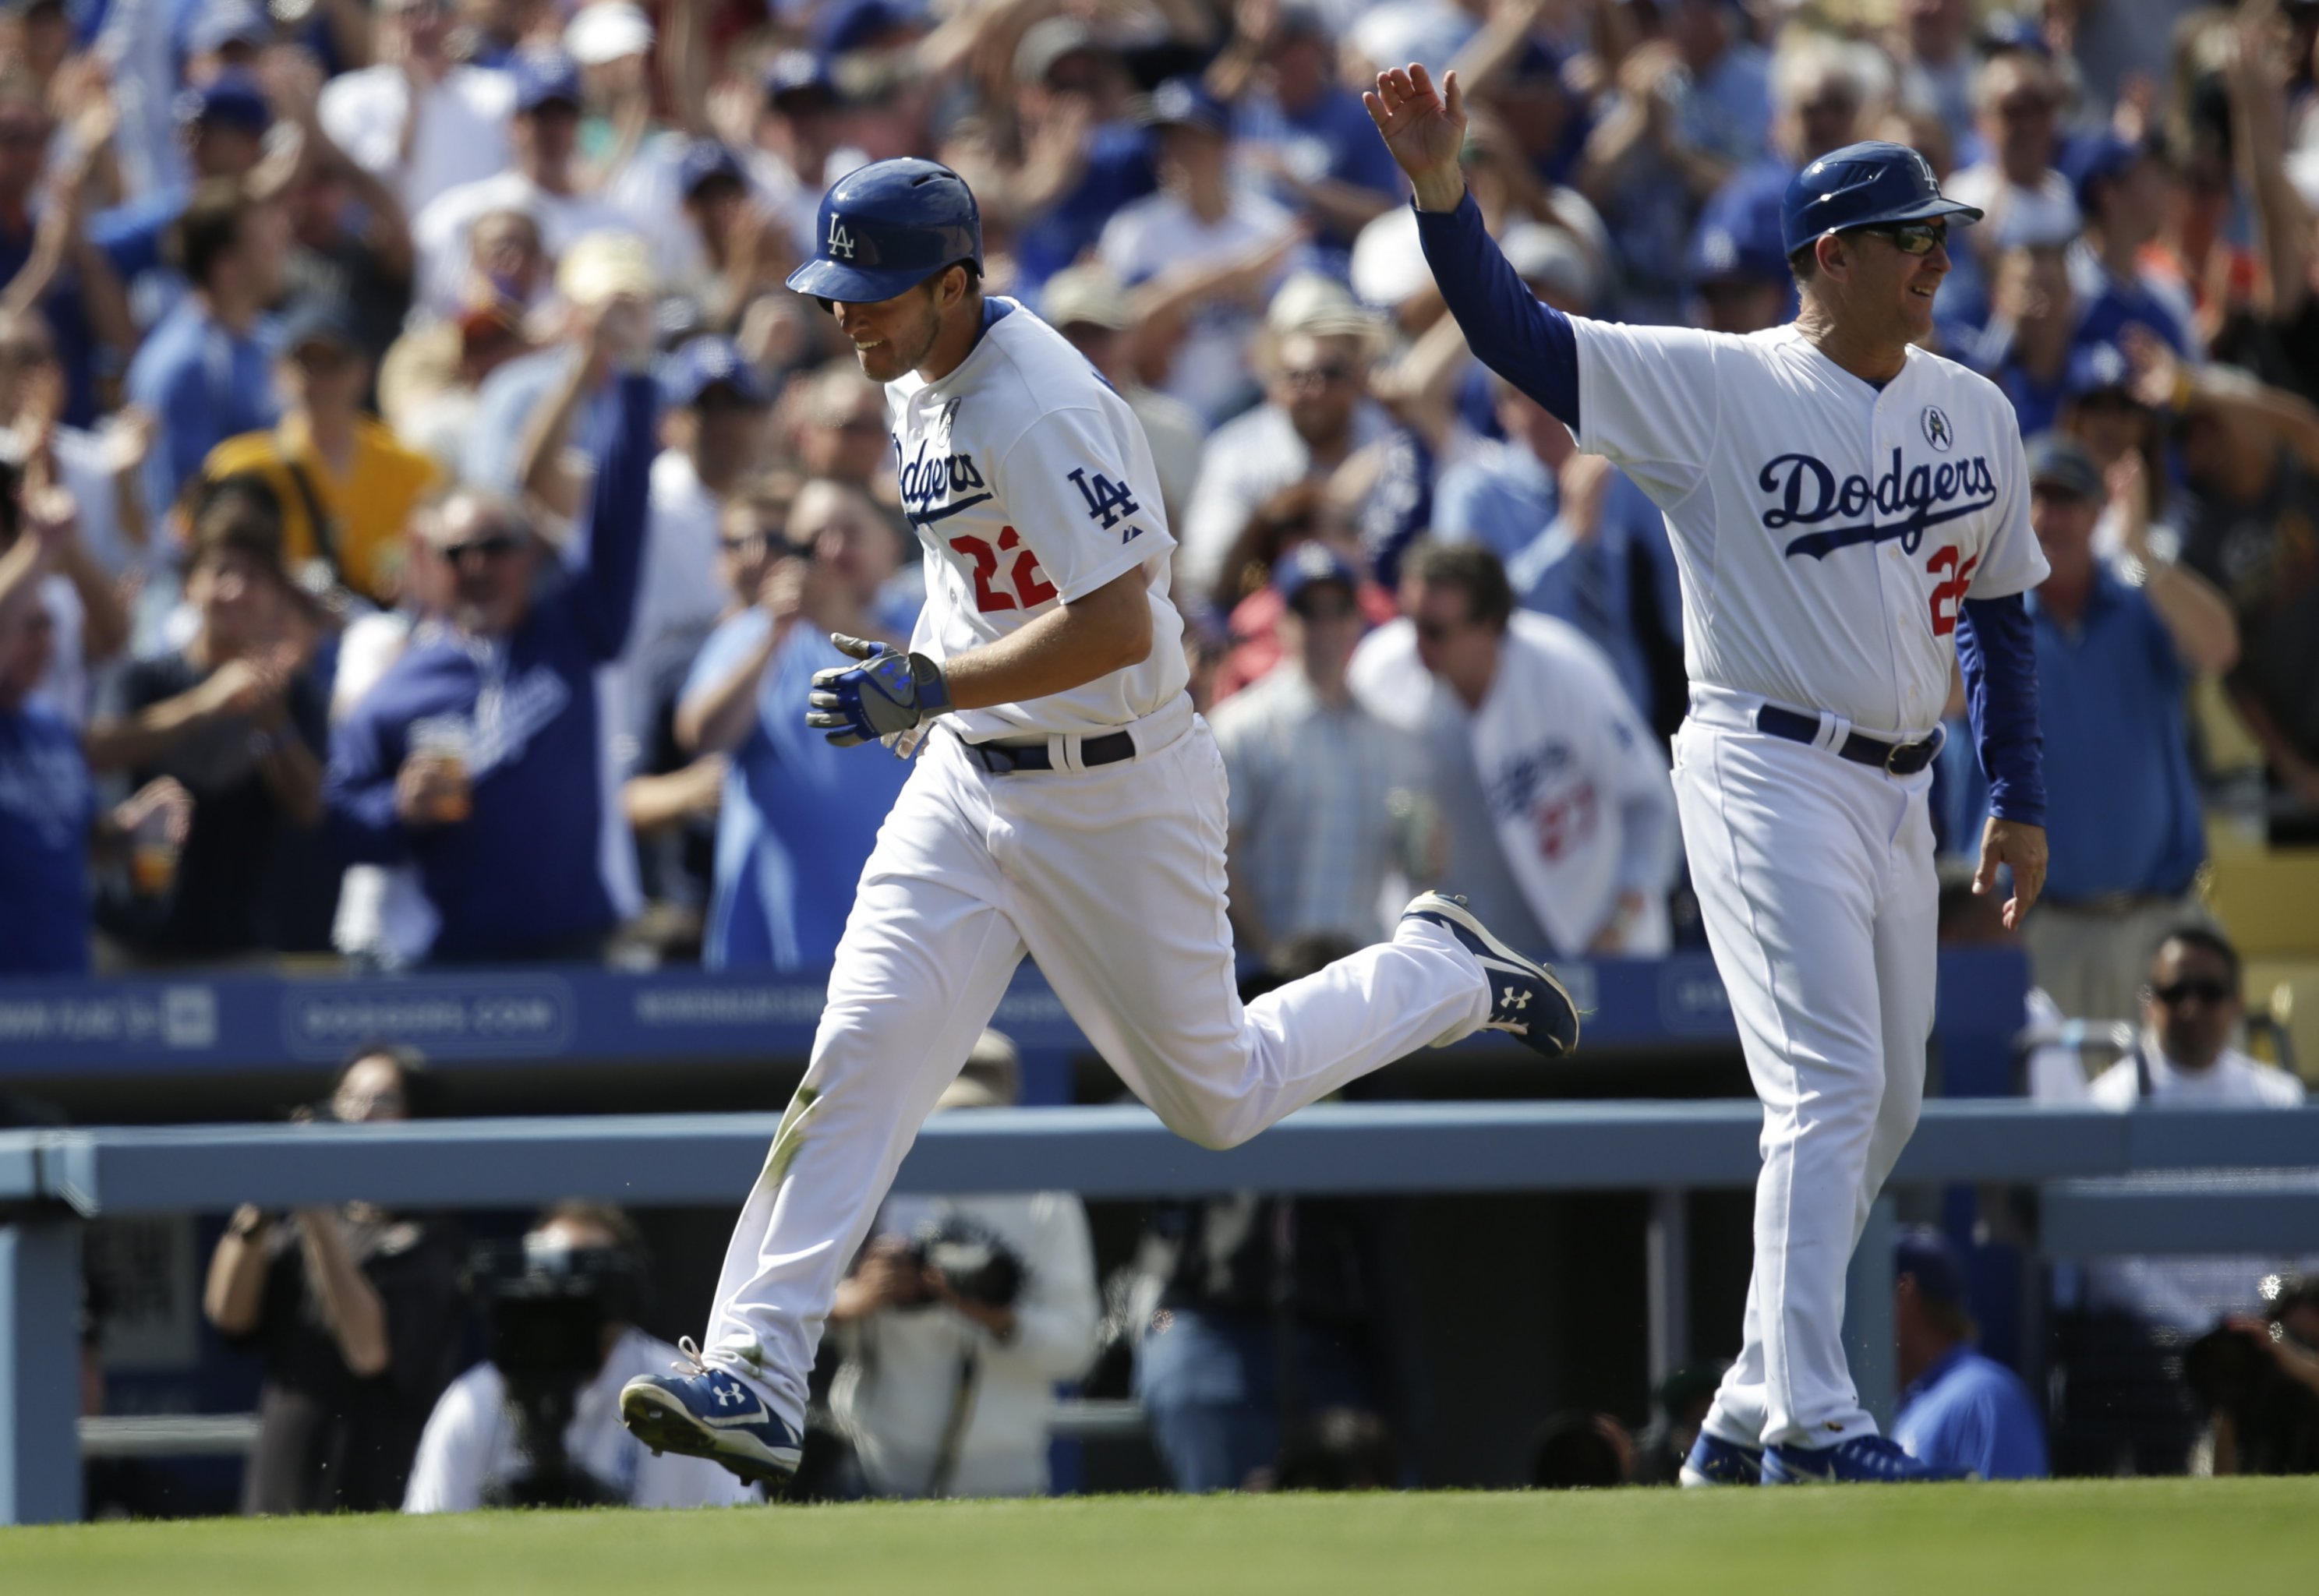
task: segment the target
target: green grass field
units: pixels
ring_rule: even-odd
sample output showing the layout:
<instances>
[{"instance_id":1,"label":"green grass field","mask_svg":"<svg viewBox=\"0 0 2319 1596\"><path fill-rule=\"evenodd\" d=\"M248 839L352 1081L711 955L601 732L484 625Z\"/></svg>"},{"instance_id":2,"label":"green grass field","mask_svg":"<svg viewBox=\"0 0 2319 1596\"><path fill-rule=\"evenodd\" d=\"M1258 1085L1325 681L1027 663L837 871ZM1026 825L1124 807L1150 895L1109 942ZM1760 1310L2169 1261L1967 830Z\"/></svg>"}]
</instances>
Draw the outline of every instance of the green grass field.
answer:
<instances>
[{"instance_id":1,"label":"green grass field","mask_svg":"<svg viewBox=\"0 0 2319 1596\"><path fill-rule=\"evenodd\" d=\"M1060 1591L1120 1596L1312 1596L1656 1591L1792 1596L2107 1596L2142 1591L2174 1596L2301 1587L2319 1550L2319 1481L2155 1481L1833 1490L1091 1499L657 1513L610 1511L100 1525L0 1530L0 1590L11 1596L309 1596L644 1593L1011 1596Z\"/></svg>"}]
</instances>

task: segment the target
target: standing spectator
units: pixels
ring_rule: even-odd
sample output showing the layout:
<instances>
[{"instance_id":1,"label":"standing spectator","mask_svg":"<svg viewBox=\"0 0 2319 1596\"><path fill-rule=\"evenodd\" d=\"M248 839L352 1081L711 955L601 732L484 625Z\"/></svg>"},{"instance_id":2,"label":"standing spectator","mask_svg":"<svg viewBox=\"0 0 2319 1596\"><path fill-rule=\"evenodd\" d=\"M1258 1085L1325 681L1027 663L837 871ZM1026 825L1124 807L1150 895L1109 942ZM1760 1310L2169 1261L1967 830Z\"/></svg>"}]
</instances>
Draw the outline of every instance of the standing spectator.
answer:
<instances>
[{"instance_id":1,"label":"standing spectator","mask_svg":"<svg viewBox=\"0 0 2319 1596\"><path fill-rule=\"evenodd\" d=\"M46 671L36 690L40 701L77 729L86 725L96 685L128 638L130 626L113 576L91 551L80 532L77 502L71 493L55 486L59 462L47 442L64 430L50 425L62 390L51 369L44 384L36 366L16 437L27 452L22 469L0 458L0 569L10 572L10 584L29 583L50 618L53 642ZM12 352L0 333L0 365ZM8 374L0 370L0 390L6 387Z\"/></svg>"},{"instance_id":2,"label":"standing spectator","mask_svg":"<svg viewBox=\"0 0 2319 1596\"><path fill-rule=\"evenodd\" d=\"M158 430L145 480L147 506L174 505L184 483L198 475L211 450L229 437L272 427L280 410L272 385L273 341L259 318L277 294L287 243L280 211L248 201L238 182L218 179L196 188L176 223L171 251L188 284L188 292L150 332L127 372L128 395L157 418Z\"/></svg>"},{"instance_id":3,"label":"standing spectator","mask_svg":"<svg viewBox=\"0 0 2319 1596\"><path fill-rule=\"evenodd\" d=\"M212 184L242 183L258 164L274 114L258 83L247 72L230 70L178 95L175 112L192 179L191 185L176 181L150 190L90 220L89 239L104 253L122 285L131 291L140 322L154 320L154 311L174 296L174 288L158 288L148 279L173 266L192 284L199 282L172 243L190 205Z\"/></svg>"},{"instance_id":4,"label":"standing spectator","mask_svg":"<svg viewBox=\"0 0 2319 1596\"><path fill-rule=\"evenodd\" d=\"M356 1203L275 1216L248 1204L235 1211L211 1258L203 1301L203 1315L230 1344L258 1351L266 1370L257 1404L258 1433L244 1477L241 1507L248 1514L385 1510L399 1507L425 1420L457 1366L465 1321L465 1242L455 1222L429 1215L393 1214ZM401 1048L364 1047L347 1061L320 1113L342 1124L393 1123L421 1115L429 1078L419 1055Z\"/></svg>"},{"instance_id":5,"label":"standing spectator","mask_svg":"<svg viewBox=\"0 0 2319 1596\"><path fill-rule=\"evenodd\" d=\"M1983 160L1951 174L1943 193L1986 213L1986 225L1968 232L1939 294L1942 316L1977 327L1988 315L1989 275L1995 250L2018 244L2063 246L2079 233L2080 219L2071 184L2055 167L2062 91L2051 61L2035 50L2013 49L1994 56L1984 64L1974 86L1975 114L1987 153Z\"/></svg>"},{"instance_id":6,"label":"standing spectator","mask_svg":"<svg viewBox=\"0 0 2319 1596\"><path fill-rule=\"evenodd\" d=\"M1181 532L1177 570L1181 585L1193 592L1214 590L1228 551L1258 507L1276 492L1304 479L1326 477L1358 452L1393 434L1394 424L1367 392L1377 329L1340 292L1331 296L1300 294L1305 308L1298 310L1290 295L1305 280L1296 279L1276 300L1276 317L1262 360L1268 401L1229 421L1211 436Z\"/></svg>"},{"instance_id":7,"label":"standing spectator","mask_svg":"<svg viewBox=\"0 0 2319 1596\"><path fill-rule=\"evenodd\" d=\"M268 81L283 119L296 134L295 154L267 160L267 177L279 174L280 194L293 245L284 270L285 295L293 301L332 302L343 307L365 357L375 365L401 332L411 303L415 262L407 209L391 185L345 154L320 121L318 101L324 88L319 66L305 57L282 59Z\"/></svg>"},{"instance_id":8,"label":"standing spectator","mask_svg":"<svg viewBox=\"0 0 2319 1596\"><path fill-rule=\"evenodd\" d=\"M2165 224L2170 179L2158 151L2143 143L2104 132L2075 142L2062 158L2085 230L2071 254L2072 287L2082 310L2075 334L2079 343L2121 342L2127 326L2140 327L2186 357L2197 352L2193 308L2178 281L2147 265L2143 253L2159 237Z\"/></svg>"},{"instance_id":9,"label":"standing spectator","mask_svg":"<svg viewBox=\"0 0 2319 1596\"><path fill-rule=\"evenodd\" d=\"M185 597L199 624L183 649L135 662L124 671L86 743L92 764L100 771L126 770L138 785L172 777L192 795L191 821L172 886L157 903L140 900L115 928L123 941L147 957L168 960L242 956L280 948L290 897L281 863L293 829L311 830L320 820L321 751L328 743L325 692L303 667L311 647L311 627L282 560L279 522L264 491L227 483L196 503L184 581Z\"/></svg>"},{"instance_id":10,"label":"standing spectator","mask_svg":"<svg viewBox=\"0 0 2319 1596\"><path fill-rule=\"evenodd\" d=\"M64 154L49 108L27 82L0 82L0 284L6 284L5 305L14 313L39 313L51 329L68 390L62 417L77 427L92 426L97 418L100 345L123 352L136 342L120 281L101 251L91 243L85 223L102 148Z\"/></svg>"},{"instance_id":11,"label":"standing spectator","mask_svg":"<svg viewBox=\"0 0 2319 1596\"><path fill-rule=\"evenodd\" d=\"M1373 714L1422 738L1448 838L1444 880L1455 881L1509 942L1552 956L1664 952L1669 936L1664 897L1674 870L1675 811L1665 756L1644 726L1609 661L1575 628L1544 617L1517 612L1502 566L1485 548L1433 545L1416 549L1401 578L1403 618L1365 641L1350 670L1355 693Z\"/></svg>"},{"instance_id":12,"label":"standing spectator","mask_svg":"<svg viewBox=\"0 0 2319 1596\"><path fill-rule=\"evenodd\" d=\"M1337 80L1335 44L1319 8L1295 0L1289 4L1243 5L1233 14L1237 30L1222 62L1208 73L1207 82L1228 100L1235 100L1235 155L1265 178L1276 201L1304 216L1324 258L1341 273L1360 228L1393 206L1403 185L1396 167L1369 122L1358 96Z\"/></svg>"},{"instance_id":13,"label":"standing spectator","mask_svg":"<svg viewBox=\"0 0 2319 1596\"><path fill-rule=\"evenodd\" d=\"M2123 455L2105 482L2082 447L2051 434L2037 440L2029 454L2032 525L2052 572L2031 598L2047 753L2049 813L2057 818L2047 888L2022 930L2035 981L2069 1016L2106 1022L2132 1016L2146 951L2164 928L2196 916L2192 883L2205 855L2204 830L2184 720L2183 698L2194 676L2229 670L2237 656L2237 630L2224 600L2200 576L2159 556L2152 548L2137 455ZM2106 497L2122 509L2130 582L2096 556L2093 533Z\"/></svg>"},{"instance_id":14,"label":"standing spectator","mask_svg":"<svg viewBox=\"0 0 2319 1596\"><path fill-rule=\"evenodd\" d=\"M88 852L98 808L94 785L74 728L33 698L33 690L47 671L54 645L54 623L31 582L9 582L0 573L0 899L8 908L0 917L0 976L86 975L90 963Z\"/></svg>"},{"instance_id":15,"label":"standing spectator","mask_svg":"<svg viewBox=\"0 0 2319 1596\"><path fill-rule=\"evenodd\" d=\"M575 239L593 231L636 231L639 224L625 209L581 188L576 167L582 88L576 65L559 52L527 52L517 55L511 69L515 86L512 164L492 175L441 192L415 215L412 230L420 264L419 308L430 316L454 316L461 309L470 258L470 231L480 219L492 212L513 208L535 217L547 254L559 258Z\"/></svg>"},{"instance_id":16,"label":"standing spectator","mask_svg":"<svg viewBox=\"0 0 2319 1596\"><path fill-rule=\"evenodd\" d=\"M630 628L645 530L656 393L645 366L651 324L640 302L618 297L590 317L585 357L597 372L622 369L584 528L585 569L563 573L520 506L477 489L456 491L433 519L432 537L451 573L449 626L416 642L335 731L328 793L330 825L349 861L415 865L429 922L401 953L446 961L594 956L621 914L608 861L626 852L599 711L597 672L620 655Z\"/></svg>"},{"instance_id":17,"label":"standing spectator","mask_svg":"<svg viewBox=\"0 0 2319 1596\"><path fill-rule=\"evenodd\" d=\"M1954 355L1994 382L2013 404L2022 436L2033 438L2053 426L2067 398L2073 357L2085 347L2077 341L2078 304L2066 249L2052 244L2016 244L1999 253L1994 263L1990 320L1977 333L1963 328Z\"/></svg>"},{"instance_id":18,"label":"standing spectator","mask_svg":"<svg viewBox=\"0 0 2319 1596\"><path fill-rule=\"evenodd\" d=\"M1345 674L1367 622L1358 603L1356 569L1323 544L1308 541L1280 559L1272 582L1285 609L1280 623L1282 662L1270 673L1217 709L1214 730L1230 781L1230 906L1238 947L1263 955L1297 938L1328 933L1361 946L1383 933L1380 910L1390 878L1399 872L1415 887L1430 885L1431 803L1419 749L1409 735L1378 721L1354 700Z\"/></svg>"},{"instance_id":19,"label":"standing spectator","mask_svg":"<svg viewBox=\"0 0 2319 1596\"><path fill-rule=\"evenodd\" d=\"M712 634L695 663L677 709L676 739L688 754L728 753L732 759L718 820L715 890L703 954L710 968L822 969L833 957L862 869L911 767L900 760L853 760L806 726L797 710L815 672L840 663L829 634L901 641L872 607L898 559L898 539L858 487L817 478L799 490L784 527L756 523L743 500L724 523L723 570L739 609Z\"/></svg>"},{"instance_id":20,"label":"standing spectator","mask_svg":"<svg viewBox=\"0 0 2319 1596\"><path fill-rule=\"evenodd\" d=\"M1150 444L1171 527L1178 525L1195 488L1206 432L1205 423L1190 406L1141 382L1133 370L1127 331L1133 319L1125 291L1114 273L1098 265L1069 267L1047 280L1039 302L1040 315L1071 341L1133 410Z\"/></svg>"},{"instance_id":21,"label":"standing spectator","mask_svg":"<svg viewBox=\"0 0 2319 1596\"><path fill-rule=\"evenodd\" d=\"M833 1410L853 1444L868 1486L880 1496L934 1497L1041 1496L1048 1490L1048 1425L1056 1383L1078 1376L1093 1358L1099 1308L1086 1209L1075 1194L1057 1191L969 1196L889 1196L853 1271L839 1284L829 1317L843 1361L830 1394ZM1020 1066L1011 1041L988 1030L934 1106L935 1113L1011 1106L1019 1097Z\"/></svg>"},{"instance_id":22,"label":"standing spectator","mask_svg":"<svg viewBox=\"0 0 2319 1596\"><path fill-rule=\"evenodd\" d=\"M450 52L456 18L451 0L383 0L377 9L375 65L340 74L324 88L320 104L320 124L356 163L393 187L405 213L415 216L447 190L491 177L509 167L516 86L509 73L456 61Z\"/></svg>"},{"instance_id":23,"label":"standing spectator","mask_svg":"<svg viewBox=\"0 0 2319 1596\"><path fill-rule=\"evenodd\" d=\"M319 561L333 579L383 607L393 607L400 594L403 530L413 510L442 481L442 472L429 458L408 447L362 407L373 372L356 328L338 304L310 303L293 311L280 330L277 374L286 408L273 428L225 440L204 461L203 475L212 482L248 473L266 482L283 509L284 554L294 567Z\"/></svg>"},{"instance_id":24,"label":"standing spectator","mask_svg":"<svg viewBox=\"0 0 2319 1596\"><path fill-rule=\"evenodd\" d=\"M899 502L893 488L894 453L883 387L864 376L853 356L842 356L802 378L797 385L796 455L799 468L808 475L850 482L874 492L881 502Z\"/></svg>"},{"instance_id":25,"label":"standing spectator","mask_svg":"<svg viewBox=\"0 0 2319 1596\"><path fill-rule=\"evenodd\" d=\"M2049 1469L2038 1407L2017 1374L1977 1350L1978 1329L1968 1308L1962 1258L1938 1230L1919 1226L1904 1231L1896 1246L1894 1311L1898 1376L1903 1387L1893 1422L1893 1438L1921 1463L1964 1470L1983 1480L2044 1478Z\"/></svg>"},{"instance_id":26,"label":"standing spectator","mask_svg":"<svg viewBox=\"0 0 2319 1596\"><path fill-rule=\"evenodd\" d=\"M1269 293L1299 235L1290 212L1258 194L1235 186L1230 175L1230 113L1194 79L1178 77L1161 85L1151 95L1147 119L1158 131L1160 192L1123 206L1105 227L1098 250L1100 260L1130 289L1135 309L1140 365L1167 374L1155 383L1212 422L1231 412L1247 381L1244 350L1259 322L1250 301Z\"/></svg>"},{"instance_id":27,"label":"standing spectator","mask_svg":"<svg viewBox=\"0 0 2319 1596\"><path fill-rule=\"evenodd\" d=\"M2305 1099L2302 1082L2286 1070L2263 1065L2230 1044L2244 1017L2242 965L2234 946L2212 928L2188 923L2167 933L2152 956L2141 997L2142 1036L2134 1052L2096 1078L2089 1090L2093 1103L2116 1109L2213 1106L2294 1107Z\"/></svg>"},{"instance_id":28,"label":"standing spectator","mask_svg":"<svg viewBox=\"0 0 2319 1596\"><path fill-rule=\"evenodd\" d=\"M756 1491L710 1460L648 1451L619 1421L617 1393L635 1375L661 1372L678 1360L680 1352L632 1323L640 1289L614 1295L607 1283L601 1363L577 1388L563 1440L566 1459L625 1505L642 1508L730 1507L759 1499ZM507 1375L488 1358L466 1370L445 1390L425 1424L401 1508L407 1513L461 1512L482 1509L536 1463L523 1454ZM610 1204L567 1200L542 1213L523 1239L526 1264L535 1271L570 1277L582 1259L609 1264L612 1280L640 1284L648 1267L642 1239L631 1217Z\"/></svg>"},{"instance_id":29,"label":"standing spectator","mask_svg":"<svg viewBox=\"0 0 2319 1596\"><path fill-rule=\"evenodd\" d=\"M1211 614L1224 623L1229 653L1215 665L1212 702L1219 703L1270 672L1284 656L1278 626L1286 608L1271 573L1291 553L1308 543L1321 544L1358 573L1365 562L1358 534L1330 490L1309 479L1282 490L1259 505L1224 562L1224 573L1213 595ZM1358 605L1369 626L1383 625L1400 614L1393 594L1365 574L1356 587Z\"/></svg>"},{"instance_id":30,"label":"standing spectator","mask_svg":"<svg viewBox=\"0 0 2319 1596\"><path fill-rule=\"evenodd\" d=\"M1122 207L1152 194L1158 185L1153 131L1119 113L1126 82L1119 60L1076 15L1046 17L1023 32L1011 59L1015 114L1022 156L1019 165L993 164L995 184L966 172L987 218L1015 232L1017 277L1027 289L1083 257L1096 244L1107 222ZM823 180L808 175L809 187Z\"/></svg>"}]
</instances>

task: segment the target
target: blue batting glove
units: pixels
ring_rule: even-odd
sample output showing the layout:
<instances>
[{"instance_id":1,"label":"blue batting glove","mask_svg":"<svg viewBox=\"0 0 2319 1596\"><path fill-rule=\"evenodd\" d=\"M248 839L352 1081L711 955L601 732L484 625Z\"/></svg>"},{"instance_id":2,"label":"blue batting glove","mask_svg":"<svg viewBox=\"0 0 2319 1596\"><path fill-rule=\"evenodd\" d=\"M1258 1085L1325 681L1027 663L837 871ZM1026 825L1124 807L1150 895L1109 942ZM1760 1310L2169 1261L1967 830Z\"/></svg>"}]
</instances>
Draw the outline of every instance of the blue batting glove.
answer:
<instances>
[{"instance_id":1,"label":"blue batting glove","mask_svg":"<svg viewBox=\"0 0 2319 1596\"><path fill-rule=\"evenodd\" d=\"M895 651L883 645L833 633L831 641L842 652L863 663L855 666L821 670L813 677L807 725L825 731L831 744L847 747L912 729L952 707L941 664L926 655Z\"/></svg>"}]
</instances>

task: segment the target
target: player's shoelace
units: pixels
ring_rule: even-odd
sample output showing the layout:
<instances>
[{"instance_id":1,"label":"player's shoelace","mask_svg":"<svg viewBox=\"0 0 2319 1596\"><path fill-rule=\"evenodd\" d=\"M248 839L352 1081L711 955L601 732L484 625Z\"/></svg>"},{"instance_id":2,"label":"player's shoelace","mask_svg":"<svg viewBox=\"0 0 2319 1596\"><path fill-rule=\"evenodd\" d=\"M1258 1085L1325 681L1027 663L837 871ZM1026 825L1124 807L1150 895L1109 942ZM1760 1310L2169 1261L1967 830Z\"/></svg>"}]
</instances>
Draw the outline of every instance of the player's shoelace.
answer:
<instances>
[{"instance_id":1,"label":"player's shoelace","mask_svg":"<svg viewBox=\"0 0 2319 1596\"><path fill-rule=\"evenodd\" d=\"M681 1338L677 1345L682 1357L671 1363L671 1368L681 1375L690 1377L704 1377L713 1373L711 1366L707 1365L694 1339L688 1335Z\"/></svg>"}]
</instances>

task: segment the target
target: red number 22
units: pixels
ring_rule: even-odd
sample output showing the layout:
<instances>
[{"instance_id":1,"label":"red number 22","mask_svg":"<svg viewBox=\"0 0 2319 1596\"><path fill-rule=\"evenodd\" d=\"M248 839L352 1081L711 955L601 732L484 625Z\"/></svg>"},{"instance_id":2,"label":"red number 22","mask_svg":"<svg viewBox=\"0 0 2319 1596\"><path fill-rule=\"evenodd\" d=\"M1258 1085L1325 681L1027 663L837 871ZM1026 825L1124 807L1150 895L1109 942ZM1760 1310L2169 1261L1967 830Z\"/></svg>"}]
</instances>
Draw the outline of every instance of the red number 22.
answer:
<instances>
[{"instance_id":1,"label":"red number 22","mask_svg":"<svg viewBox=\"0 0 2319 1596\"><path fill-rule=\"evenodd\" d=\"M1951 545L1939 549L1925 565L1928 574L1950 573L1935 587L1930 596L1932 628L1936 636L1953 635L1957 625L1957 606L1962 602L1978 563L1978 555L1964 560L1960 567L1958 549Z\"/></svg>"},{"instance_id":2,"label":"red number 22","mask_svg":"<svg viewBox=\"0 0 2319 1596\"><path fill-rule=\"evenodd\" d=\"M963 536L949 539L949 546L972 563L978 612L987 613L1033 608L1059 596L1056 589L1042 578L1035 553L1022 544L1014 527L1003 527L996 548L980 537ZM1002 591L993 580L999 573L1000 555L1013 553L1006 578L1013 592Z\"/></svg>"}]
</instances>

